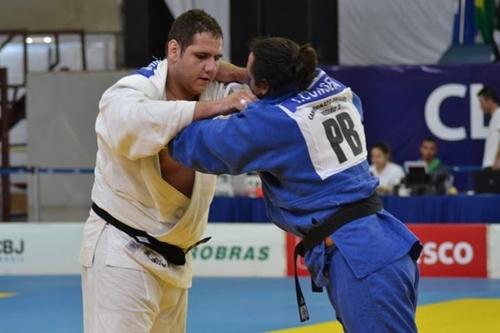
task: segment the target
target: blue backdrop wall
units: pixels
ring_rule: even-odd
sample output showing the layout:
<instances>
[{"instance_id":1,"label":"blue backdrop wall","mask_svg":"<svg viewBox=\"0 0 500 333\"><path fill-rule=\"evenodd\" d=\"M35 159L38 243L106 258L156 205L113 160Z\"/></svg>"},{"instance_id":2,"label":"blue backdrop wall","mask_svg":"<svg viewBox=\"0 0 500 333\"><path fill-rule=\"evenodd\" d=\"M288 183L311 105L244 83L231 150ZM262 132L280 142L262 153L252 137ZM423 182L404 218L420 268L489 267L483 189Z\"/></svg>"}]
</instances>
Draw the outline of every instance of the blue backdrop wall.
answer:
<instances>
[{"instance_id":1,"label":"blue backdrop wall","mask_svg":"<svg viewBox=\"0 0 500 333\"><path fill-rule=\"evenodd\" d=\"M500 93L500 64L482 65L438 66L379 66L357 67L324 67L331 76L351 87L356 94L361 97L363 104L368 147L378 142L386 142L392 147L394 160L398 163L419 158L418 149L422 139L429 136L438 139L440 158L449 166L481 166L484 142L489 119L482 114L476 94L485 85L491 85ZM470 181L462 179L458 176L458 183L463 187L470 187Z\"/></svg>"}]
</instances>

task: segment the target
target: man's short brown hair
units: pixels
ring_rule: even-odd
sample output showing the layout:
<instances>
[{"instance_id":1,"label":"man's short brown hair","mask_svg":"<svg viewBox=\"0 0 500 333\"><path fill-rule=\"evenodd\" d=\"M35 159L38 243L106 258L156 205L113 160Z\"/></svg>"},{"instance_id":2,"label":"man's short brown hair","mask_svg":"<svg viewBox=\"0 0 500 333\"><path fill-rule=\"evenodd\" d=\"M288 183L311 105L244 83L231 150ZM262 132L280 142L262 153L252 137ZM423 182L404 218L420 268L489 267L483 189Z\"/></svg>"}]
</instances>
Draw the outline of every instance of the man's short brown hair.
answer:
<instances>
[{"instance_id":1,"label":"man's short brown hair","mask_svg":"<svg viewBox=\"0 0 500 333\"><path fill-rule=\"evenodd\" d=\"M173 22L168 35L168 42L175 39L181 47L183 52L188 46L192 44L194 35L205 32L211 33L215 38L223 38L223 35L221 27L215 19L204 11L199 9L192 9L182 14Z\"/></svg>"},{"instance_id":2,"label":"man's short brown hair","mask_svg":"<svg viewBox=\"0 0 500 333\"><path fill-rule=\"evenodd\" d=\"M500 102L497 94L493 88L488 86L484 86L477 94L477 96L485 98L490 100L497 104L500 104Z\"/></svg>"}]
</instances>

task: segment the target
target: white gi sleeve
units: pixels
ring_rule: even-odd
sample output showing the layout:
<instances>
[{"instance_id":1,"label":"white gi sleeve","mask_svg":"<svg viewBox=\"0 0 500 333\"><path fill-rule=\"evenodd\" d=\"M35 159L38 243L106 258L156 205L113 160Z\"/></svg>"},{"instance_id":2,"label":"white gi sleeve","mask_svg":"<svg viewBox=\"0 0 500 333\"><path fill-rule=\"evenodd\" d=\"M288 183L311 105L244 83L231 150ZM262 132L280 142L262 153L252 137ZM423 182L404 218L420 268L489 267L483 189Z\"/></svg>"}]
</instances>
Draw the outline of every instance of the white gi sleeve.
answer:
<instances>
[{"instance_id":1,"label":"white gi sleeve","mask_svg":"<svg viewBox=\"0 0 500 333\"><path fill-rule=\"evenodd\" d=\"M103 94L99 104L99 113L96 123L96 133L110 148L126 158L133 160L157 154L177 133L192 122L196 101L171 101L153 100L144 92L138 89L127 86L122 86L118 83Z\"/></svg>"}]
</instances>

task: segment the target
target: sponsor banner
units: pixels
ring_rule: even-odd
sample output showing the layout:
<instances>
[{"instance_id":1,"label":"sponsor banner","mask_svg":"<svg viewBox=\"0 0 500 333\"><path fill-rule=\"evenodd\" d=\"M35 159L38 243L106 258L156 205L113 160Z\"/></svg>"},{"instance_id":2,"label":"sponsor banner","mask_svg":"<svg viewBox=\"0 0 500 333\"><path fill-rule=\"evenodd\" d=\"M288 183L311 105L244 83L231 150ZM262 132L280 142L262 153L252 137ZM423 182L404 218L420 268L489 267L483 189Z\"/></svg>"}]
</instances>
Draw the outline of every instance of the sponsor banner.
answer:
<instances>
[{"instance_id":1,"label":"sponsor banner","mask_svg":"<svg viewBox=\"0 0 500 333\"><path fill-rule=\"evenodd\" d=\"M419 260L419 264L422 276L445 277L487 277L487 252L486 225L468 224L457 224L453 225L447 224L422 224L416 225L408 225L412 231L419 237L423 244L423 250Z\"/></svg>"},{"instance_id":2,"label":"sponsor banner","mask_svg":"<svg viewBox=\"0 0 500 333\"><path fill-rule=\"evenodd\" d=\"M500 278L500 224L490 224L488 227L488 249L489 277L492 278Z\"/></svg>"},{"instance_id":3,"label":"sponsor banner","mask_svg":"<svg viewBox=\"0 0 500 333\"><path fill-rule=\"evenodd\" d=\"M78 260L83 227L83 223L2 223L0 226L0 274L17 274L21 275L28 274L79 274L81 270Z\"/></svg>"},{"instance_id":4,"label":"sponsor banner","mask_svg":"<svg viewBox=\"0 0 500 333\"><path fill-rule=\"evenodd\" d=\"M194 273L198 276L285 276L285 242L283 232L271 224L209 224L206 234L213 237L211 241L192 250ZM81 269L78 261L82 233L83 223L6 223L0 225L0 274L80 274Z\"/></svg>"},{"instance_id":5,"label":"sponsor banner","mask_svg":"<svg viewBox=\"0 0 500 333\"><path fill-rule=\"evenodd\" d=\"M283 232L271 224L240 223L234 224L213 223L208 225L205 235L213 237L209 242L192 249L194 276L206 276L275 277L284 276L286 271L285 262L285 240Z\"/></svg>"},{"instance_id":6,"label":"sponsor banner","mask_svg":"<svg viewBox=\"0 0 500 333\"><path fill-rule=\"evenodd\" d=\"M211 241L192 250L194 273L198 276L276 276L293 275L293 250L299 239L291 234L284 235L282 231L270 224L217 224L208 224L206 235L213 236ZM496 255L500 252L500 225L468 225L435 224L431 225L409 225L410 229L423 241L424 249L419 261L422 276L473 277L487 277L487 249L489 253L489 267L490 277L500 278L500 256ZM0 274L80 274L78 259L83 223L6 223L0 225ZM297 259L298 274L303 276L308 274L302 258ZM487 229L488 233L488 249L487 246Z\"/></svg>"}]
</instances>

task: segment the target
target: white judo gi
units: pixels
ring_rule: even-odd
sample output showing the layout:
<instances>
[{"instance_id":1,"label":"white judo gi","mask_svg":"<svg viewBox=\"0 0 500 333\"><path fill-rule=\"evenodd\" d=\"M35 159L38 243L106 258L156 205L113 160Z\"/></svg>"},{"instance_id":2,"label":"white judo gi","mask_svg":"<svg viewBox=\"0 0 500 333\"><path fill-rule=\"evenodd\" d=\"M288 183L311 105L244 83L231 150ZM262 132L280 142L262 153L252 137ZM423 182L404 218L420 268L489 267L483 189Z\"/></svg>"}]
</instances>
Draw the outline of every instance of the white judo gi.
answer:
<instances>
[{"instance_id":1,"label":"white judo gi","mask_svg":"<svg viewBox=\"0 0 500 333\"><path fill-rule=\"evenodd\" d=\"M196 172L192 195L189 199L162 179L158 154L177 133L192 122L196 101L166 101L165 86L167 78L167 60L154 62L136 73L122 78L104 93L99 104L99 112L95 127L98 147L92 196L92 201L123 223L137 229L144 230L159 240L185 249L202 238L206 225L209 206L213 197L216 177ZM86 333L125 332L184 332L186 323L187 296L192 280L191 258L188 254L184 266L169 265L163 257L143 247L126 234L111 226L92 211L85 225L80 259L82 266L82 284L84 303L84 329ZM213 82L209 86L199 100L212 100L224 97L224 88L222 84Z\"/></svg>"}]
</instances>

